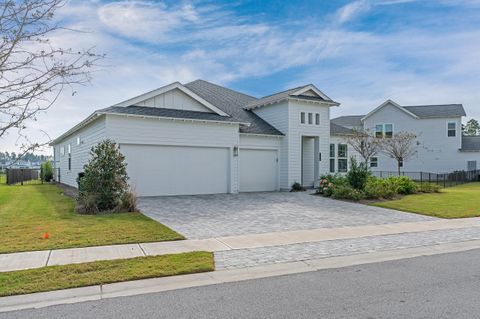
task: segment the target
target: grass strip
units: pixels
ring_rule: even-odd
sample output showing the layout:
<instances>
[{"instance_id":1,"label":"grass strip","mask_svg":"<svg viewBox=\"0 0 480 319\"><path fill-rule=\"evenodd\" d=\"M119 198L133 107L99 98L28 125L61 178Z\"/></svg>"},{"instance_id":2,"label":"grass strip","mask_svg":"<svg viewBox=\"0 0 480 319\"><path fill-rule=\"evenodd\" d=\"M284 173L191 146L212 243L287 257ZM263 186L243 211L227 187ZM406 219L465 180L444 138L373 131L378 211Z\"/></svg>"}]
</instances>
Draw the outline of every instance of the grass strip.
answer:
<instances>
[{"instance_id":1,"label":"grass strip","mask_svg":"<svg viewBox=\"0 0 480 319\"><path fill-rule=\"evenodd\" d=\"M50 266L41 268L0 273L0 296L7 296L81 287L127 281L151 278L214 271L214 265L213 252L190 252L186 253L132 258L56 266Z\"/></svg>"}]
</instances>

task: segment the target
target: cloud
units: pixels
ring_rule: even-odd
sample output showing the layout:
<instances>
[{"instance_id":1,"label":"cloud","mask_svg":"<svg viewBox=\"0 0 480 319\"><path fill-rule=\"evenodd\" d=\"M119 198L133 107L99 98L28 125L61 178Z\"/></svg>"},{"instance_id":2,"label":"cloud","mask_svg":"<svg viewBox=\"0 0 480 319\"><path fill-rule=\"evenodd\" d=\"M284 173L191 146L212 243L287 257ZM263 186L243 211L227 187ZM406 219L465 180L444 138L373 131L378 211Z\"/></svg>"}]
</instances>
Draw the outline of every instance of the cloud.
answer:
<instances>
[{"instance_id":1,"label":"cloud","mask_svg":"<svg viewBox=\"0 0 480 319\"><path fill-rule=\"evenodd\" d=\"M350 3L342 7L338 10L337 15L338 22L339 24L343 24L350 21L354 18L361 13L366 11L369 10L370 6L371 6L369 2L365 0L359 0Z\"/></svg>"},{"instance_id":2,"label":"cloud","mask_svg":"<svg viewBox=\"0 0 480 319\"><path fill-rule=\"evenodd\" d=\"M195 23L199 19L198 14L195 9L191 4L186 4L176 7L168 7L162 3L158 3L134 1L124 1L120 2L115 2L100 6L98 10L98 15L101 22L110 30L126 37L151 41L156 41L164 39L168 33L186 24Z\"/></svg>"}]
</instances>

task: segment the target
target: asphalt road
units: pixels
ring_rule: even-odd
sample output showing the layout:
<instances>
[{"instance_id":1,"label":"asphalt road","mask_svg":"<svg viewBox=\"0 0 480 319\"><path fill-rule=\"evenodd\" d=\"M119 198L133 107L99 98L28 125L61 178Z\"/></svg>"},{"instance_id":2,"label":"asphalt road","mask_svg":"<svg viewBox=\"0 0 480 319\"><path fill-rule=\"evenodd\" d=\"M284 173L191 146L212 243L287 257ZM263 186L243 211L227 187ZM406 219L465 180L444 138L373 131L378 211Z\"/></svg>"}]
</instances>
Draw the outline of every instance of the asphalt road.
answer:
<instances>
[{"instance_id":1,"label":"asphalt road","mask_svg":"<svg viewBox=\"0 0 480 319\"><path fill-rule=\"evenodd\" d=\"M432 256L307 273L187 289L144 295L111 299L0 314L0 318L171 318L355 318L480 318L480 249L467 252Z\"/></svg>"}]
</instances>

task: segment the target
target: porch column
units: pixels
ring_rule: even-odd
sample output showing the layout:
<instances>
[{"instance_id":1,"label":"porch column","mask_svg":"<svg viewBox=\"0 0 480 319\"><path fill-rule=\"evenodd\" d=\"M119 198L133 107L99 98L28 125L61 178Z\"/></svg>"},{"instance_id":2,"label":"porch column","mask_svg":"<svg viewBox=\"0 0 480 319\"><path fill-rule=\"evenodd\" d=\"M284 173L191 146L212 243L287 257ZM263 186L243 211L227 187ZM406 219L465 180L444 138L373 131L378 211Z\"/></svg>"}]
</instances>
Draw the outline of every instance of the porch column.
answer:
<instances>
[{"instance_id":1,"label":"porch column","mask_svg":"<svg viewBox=\"0 0 480 319\"><path fill-rule=\"evenodd\" d=\"M317 136L318 137L314 137L314 157L315 155L314 162L314 187L316 187L319 185L320 173L320 168L319 170L320 164L320 159L325 161L325 158L326 154L321 154L320 156L320 138Z\"/></svg>"}]
</instances>

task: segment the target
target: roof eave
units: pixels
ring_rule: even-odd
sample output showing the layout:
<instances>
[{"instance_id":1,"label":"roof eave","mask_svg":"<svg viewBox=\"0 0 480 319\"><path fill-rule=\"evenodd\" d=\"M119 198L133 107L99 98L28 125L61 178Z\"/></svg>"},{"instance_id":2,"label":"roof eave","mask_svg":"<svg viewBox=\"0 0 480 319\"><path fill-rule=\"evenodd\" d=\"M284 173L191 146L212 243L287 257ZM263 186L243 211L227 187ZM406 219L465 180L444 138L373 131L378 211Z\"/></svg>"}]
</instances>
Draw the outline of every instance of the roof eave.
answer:
<instances>
[{"instance_id":1,"label":"roof eave","mask_svg":"<svg viewBox=\"0 0 480 319\"><path fill-rule=\"evenodd\" d=\"M49 146L54 146L67 137L75 133L75 132L89 124L98 118L102 115L106 114L105 113L101 113L96 111L79 123L61 135L49 143Z\"/></svg>"},{"instance_id":2,"label":"roof eave","mask_svg":"<svg viewBox=\"0 0 480 319\"><path fill-rule=\"evenodd\" d=\"M249 127L251 125L249 122L231 121L221 121L217 120L201 119L190 118L172 117L161 116L147 115L130 114L111 112L99 112L99 114L109 115L113 115L129 117L144 118L160 119L171 120L185 121L198 122L209 122L213 123L230 124L236 124L245 126Z\"/></svg>"},{"instance_id":3,"label":"roof eave","mask_svg":"<svg viewBox=\"0 0 480 319\"><path fill-rule=\"evenodd\" d=\"M250 106L248 105L244 107L242 107L246 110L251 110L265 106L272 105L287 100L293 100L307 102L315 104L323 104L329 106L329 107L334 106L338 106L341 104L340 103L333 101L308 100L300 98L293 96L287 96L289 97L284 97L279 99L259 104L255 104Z\"/></svg>"}]
</instances>

